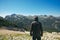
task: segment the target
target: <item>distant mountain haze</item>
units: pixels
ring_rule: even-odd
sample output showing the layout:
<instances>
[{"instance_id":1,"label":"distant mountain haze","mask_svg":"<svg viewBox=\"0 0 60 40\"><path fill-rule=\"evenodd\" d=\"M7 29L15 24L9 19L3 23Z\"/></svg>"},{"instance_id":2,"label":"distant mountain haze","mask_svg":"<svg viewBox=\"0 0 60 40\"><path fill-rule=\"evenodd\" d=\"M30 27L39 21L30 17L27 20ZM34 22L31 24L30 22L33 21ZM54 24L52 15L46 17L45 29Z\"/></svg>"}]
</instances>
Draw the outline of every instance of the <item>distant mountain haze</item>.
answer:
<instances>
[{"instance_id":1,"label":"distant mountain haze","mask_svg":"<svg viewBox=\"0 0 60 40\"><path fill-rule=\"evenodd\" d=\"M19 29L30 30L31 24L31 23L33 20L34 16L27 16L21 15L14 14L10 15L5 16L5 18L4 18L0 16L0 26L6 26L9 27L7 26L15 27ZM60 22L60 17L55 17L51 15L50 16L44 15L37 15L39 19L39 20L42 24L44 32L45 31L51 31L49 32L56 31L56 32L60 31L60 24L59 26Z\"/></svg>"}]
</instances>

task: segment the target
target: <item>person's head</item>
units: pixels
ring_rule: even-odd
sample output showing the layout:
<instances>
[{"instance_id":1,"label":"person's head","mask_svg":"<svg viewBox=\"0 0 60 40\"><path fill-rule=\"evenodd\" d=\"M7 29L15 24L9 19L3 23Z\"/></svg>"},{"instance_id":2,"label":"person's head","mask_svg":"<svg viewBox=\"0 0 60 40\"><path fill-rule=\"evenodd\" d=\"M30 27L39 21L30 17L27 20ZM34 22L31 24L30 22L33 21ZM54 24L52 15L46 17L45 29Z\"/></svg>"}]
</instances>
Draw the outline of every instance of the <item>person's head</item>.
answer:
<instances>
[{"instance_id":1,"label":"person's head","mask_svg":"<svg viewBox=\"0 0 60 40\"><path fill-rule=\"evenodd\" d=\"M38 21L38 16L35 16L34 19L34 21Z\"/></svg>"}]
</instances>

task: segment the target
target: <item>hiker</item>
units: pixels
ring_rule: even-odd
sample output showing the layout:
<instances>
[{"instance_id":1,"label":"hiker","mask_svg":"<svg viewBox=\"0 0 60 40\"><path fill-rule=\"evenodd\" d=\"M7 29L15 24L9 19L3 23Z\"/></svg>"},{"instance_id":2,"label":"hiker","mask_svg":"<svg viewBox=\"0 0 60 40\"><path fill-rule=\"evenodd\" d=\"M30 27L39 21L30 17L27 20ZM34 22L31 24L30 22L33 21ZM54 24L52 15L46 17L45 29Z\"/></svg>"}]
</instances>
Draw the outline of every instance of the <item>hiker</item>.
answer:
<instances>
[{"instance_id":1,"label":"hiker","mask_svg":"<svg viewBox=\"0 0 60 40\"><path fill-rule=\"evenodd\" d=\"M35 39L40 40L41 40L41 36L43 36L43 31L41 22L38 21L38 16L35 16L34 20L31 24L31 26L30 35L31 35L33 40L37 40Z\"/></svg>"}]
</instances>

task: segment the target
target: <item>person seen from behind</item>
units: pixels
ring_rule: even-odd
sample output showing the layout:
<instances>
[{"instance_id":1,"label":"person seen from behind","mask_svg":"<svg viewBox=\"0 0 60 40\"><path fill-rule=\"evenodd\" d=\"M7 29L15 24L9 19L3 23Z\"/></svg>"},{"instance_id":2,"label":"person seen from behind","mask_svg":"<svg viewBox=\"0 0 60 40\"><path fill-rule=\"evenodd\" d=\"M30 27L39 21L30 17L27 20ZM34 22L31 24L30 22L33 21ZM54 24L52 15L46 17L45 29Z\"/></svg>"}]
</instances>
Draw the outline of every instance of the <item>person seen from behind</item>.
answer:
<instances>
[{"instance_id":1,"label":"person seen from behind","mask_svg":"<svg viewBox=\"0 0 60 40\"><path fill-rule=\"evenodd\" d=\"M35 16L34 20L31 24L30 36L31 35L32 36L32 40L37 40L35 39L40 40L41 40L41 38L43 35L42 23L40 21L39 23L38 16Z\"/></svg>"}]
</instances>

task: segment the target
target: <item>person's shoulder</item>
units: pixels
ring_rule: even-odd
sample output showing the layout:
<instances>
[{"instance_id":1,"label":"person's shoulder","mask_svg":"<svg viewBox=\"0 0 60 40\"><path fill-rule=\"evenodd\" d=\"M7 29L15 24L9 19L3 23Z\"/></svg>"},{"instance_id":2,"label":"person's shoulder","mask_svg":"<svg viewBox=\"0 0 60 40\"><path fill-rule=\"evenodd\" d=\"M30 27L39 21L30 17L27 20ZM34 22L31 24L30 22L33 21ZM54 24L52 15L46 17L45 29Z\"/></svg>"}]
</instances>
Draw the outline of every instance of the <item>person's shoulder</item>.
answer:
<instances>
[{"instance_id":1,"label":"person's shoulder","mask_svg":"<svg viewBox=\"0 0 60 40\"><path fill-rule=\"evenodd\" d=\"M41 24L41 22L38 23Z\"/></svg>"}]
</instances>

